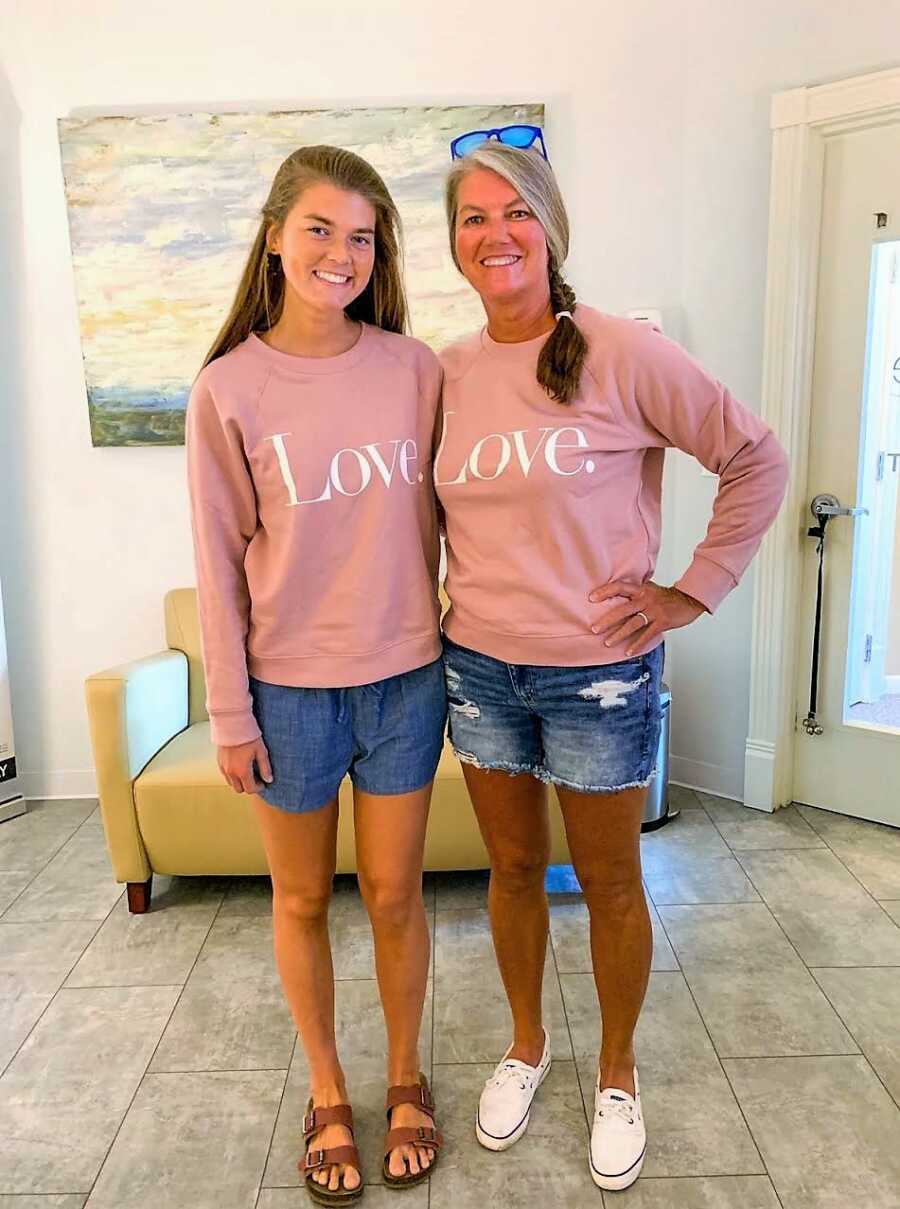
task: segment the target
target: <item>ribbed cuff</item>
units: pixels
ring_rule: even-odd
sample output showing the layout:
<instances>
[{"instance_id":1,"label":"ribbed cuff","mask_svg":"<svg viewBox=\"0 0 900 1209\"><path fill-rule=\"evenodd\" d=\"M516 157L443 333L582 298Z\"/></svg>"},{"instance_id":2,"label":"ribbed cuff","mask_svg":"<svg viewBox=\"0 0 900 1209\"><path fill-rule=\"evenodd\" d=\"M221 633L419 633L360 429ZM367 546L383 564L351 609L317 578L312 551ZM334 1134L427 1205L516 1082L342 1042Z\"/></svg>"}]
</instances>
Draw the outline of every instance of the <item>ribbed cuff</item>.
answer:
<instances>
[{"instance_id":1,"label":"ribbed cuff","mask_svg":"<svg viewBox=\"0 0 900 1209\"><path fill-rule=\"evenodd\" d=\"M252 711L245 712L233 712L210 716L212 742L217 746L233 746L254 741L261 737L261 732Z\"/></svg>"},{"instance_id":2,"label":"ribbed cuff","mask_svg":"<svg viewBox=\"0 0 900 1209\"><path fill-rule=\"evenodd\" d=\"M695 556L691 564L685 573L673 586L677 589L697 600L712 614L722 601L737 584L735 577L728 571L717 564L701 556Z\"/></svg>"}]
</instances>

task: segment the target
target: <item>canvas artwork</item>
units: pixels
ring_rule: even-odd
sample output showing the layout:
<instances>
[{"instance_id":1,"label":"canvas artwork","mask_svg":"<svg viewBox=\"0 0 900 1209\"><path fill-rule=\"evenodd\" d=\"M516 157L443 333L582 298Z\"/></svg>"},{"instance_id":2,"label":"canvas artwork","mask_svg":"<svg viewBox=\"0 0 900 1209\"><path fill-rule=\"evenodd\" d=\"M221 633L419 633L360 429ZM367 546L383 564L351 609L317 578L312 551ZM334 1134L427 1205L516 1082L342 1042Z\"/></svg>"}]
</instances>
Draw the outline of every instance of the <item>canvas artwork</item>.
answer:
<instances>
[{"instance_id":1,"label":"canvas artwork","mask_svg":"<svg viewBox=\"0 0 900 1209\"><path fill-rule=\"evenodd\" d=\"M442 180L449 162L449 141L459 133L517 123L544 125L542 104L326 110L248 114L232 113L60 120L59 131L92 438L94 446L183 444L185 406L192 382L228 311L259 220L259 211L278 165L297 145L326 143L346 147L365 157L383 176L398 205L404 228L412 333L437 349L482 323L481 305L451 263L443 211Z\"/></svg>"}]
</instances>

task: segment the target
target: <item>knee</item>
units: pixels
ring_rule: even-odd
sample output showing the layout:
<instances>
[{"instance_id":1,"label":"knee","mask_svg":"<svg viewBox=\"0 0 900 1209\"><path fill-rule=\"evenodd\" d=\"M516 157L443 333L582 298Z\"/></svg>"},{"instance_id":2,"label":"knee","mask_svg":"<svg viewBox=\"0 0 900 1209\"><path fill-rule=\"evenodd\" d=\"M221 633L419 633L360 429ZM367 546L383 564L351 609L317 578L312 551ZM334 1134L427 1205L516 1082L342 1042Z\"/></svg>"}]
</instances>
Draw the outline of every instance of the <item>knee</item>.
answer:
<instances>
[{"instance_id":1,"label":"knee","mask_svg":"<svg viewBox=\"0 0 900 1209\"><path fill-rule=\"evenodd\" d=\"M543 890L548 863L548 857L542 853L506 851L495 855L492 860L491 869L491 887L493 891L508 894L519 894Z\"/></svg>"},{"instance_id":2,"label":"knee","mask_svg":"<svg viewBox=\"0 0 900 1209\"><path fill-rule=\"evenodd\" d=\"M373 925L395 929L400 929L406 926L416 909L422 909L422 897L421 884L416 881L369 875L360 872L358 878L361 894Z\"/></svg>"},{"instance_id":3,"label":"knee","mask_svg":"<svg viewBox=\"0 0 900 1209\"><path fill-rule=\"evenodd\" d=\"M331 884L320 886L295 886L285 887L273 883L273 905L275 915L288 919L301 926L312 927L322 926L327 923L329 905L331 896Z\"/></svg>"},{"instance_id":4,"label":"knee","mask_svg":"<svg viewBox=\"0 0 900 1209\"><path fill-rule=\"evenodd\" d=\"M579 874L579 879L585 899L590 909L615 914L622 913L645 902L640 866L633 868L627 867L623 868L585 871Z\"/></svg>"}]
</instances>

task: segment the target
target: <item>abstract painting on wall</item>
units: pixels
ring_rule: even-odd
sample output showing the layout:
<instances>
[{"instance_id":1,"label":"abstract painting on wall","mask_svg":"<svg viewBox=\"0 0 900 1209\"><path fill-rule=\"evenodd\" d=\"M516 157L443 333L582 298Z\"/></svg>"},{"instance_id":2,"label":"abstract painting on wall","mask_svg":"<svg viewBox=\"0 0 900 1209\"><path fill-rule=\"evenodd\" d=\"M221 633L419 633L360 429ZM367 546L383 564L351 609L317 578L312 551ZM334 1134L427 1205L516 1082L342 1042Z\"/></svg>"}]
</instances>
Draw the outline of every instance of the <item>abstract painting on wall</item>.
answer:
<instances>
[{"instance_id":1,"label":"abstract painting on wall","mask_svg":"<svg viewBox=\"0 0 900 1209\"><path fill-rule=\"evenodd\" d=\"M61 119L59 131L92 438L94 446L183 444L185 408L191 384L230 307L271 180L279 164L298 145L326 143L346 147L365 157L381 173L399 206L404 232L412 333L437 349L484 321L479 302L451 263L443 211L442 180L449 162L448 142L459 133L517 123L543 125L543 105L536 104L327 110L247 114L234 113Z\"/></svg>"}]
</instances>

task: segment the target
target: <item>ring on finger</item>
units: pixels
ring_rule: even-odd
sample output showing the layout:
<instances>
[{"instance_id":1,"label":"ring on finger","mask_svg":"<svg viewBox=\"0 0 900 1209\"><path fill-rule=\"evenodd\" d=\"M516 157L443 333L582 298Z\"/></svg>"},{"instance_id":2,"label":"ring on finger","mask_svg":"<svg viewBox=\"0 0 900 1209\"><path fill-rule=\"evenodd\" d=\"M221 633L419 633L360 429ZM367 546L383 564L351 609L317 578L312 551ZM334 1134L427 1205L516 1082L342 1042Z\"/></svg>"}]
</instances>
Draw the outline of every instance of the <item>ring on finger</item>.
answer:
<instances>
[{"instance_id":1,"label":"ring on finger","mask_svg":"<svg viewBox=\"0 0 900 1209\"><path fill-rule=\"evenodd\" d=\"M644 611L638 610L635 615L642 618L645 626L651 625L650 620Z\"/></svg>"}]
</instances>

